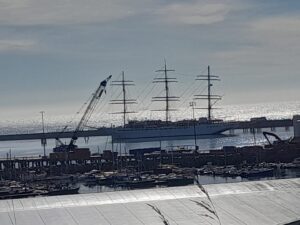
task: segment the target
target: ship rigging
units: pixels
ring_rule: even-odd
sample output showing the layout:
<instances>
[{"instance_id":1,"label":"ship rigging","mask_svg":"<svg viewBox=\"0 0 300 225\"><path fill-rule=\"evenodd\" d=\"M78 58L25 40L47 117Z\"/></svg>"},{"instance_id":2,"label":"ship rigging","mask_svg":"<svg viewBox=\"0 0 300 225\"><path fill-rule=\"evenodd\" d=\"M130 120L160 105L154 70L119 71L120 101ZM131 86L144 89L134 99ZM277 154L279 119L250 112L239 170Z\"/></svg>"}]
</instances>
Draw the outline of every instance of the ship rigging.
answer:
<instances>
[{"instance_id":1,"label":"ship rigging","mask_svg":"<svg viewBox=\"0 0 300 225\"><path fill-rule=\"evenodd\" d=\"M126 103L131 104L136 103L135 100L126 100L126 94L125 85L126 83L123 75L123 82L119 80L118 84L123 86L123 101L119 100L115 103L123 104L123 114L124 126L115 128L112 136L114 141L128 142L143 141L165 140L170 138L173 139L197 138L194 136L214 135L218 135L227 130L232 129L232 124L218 120L212 119L212 110L215 109L214 105L219 100L221 100L221 96L212 94L211 89L213 85L212 81L218 81L220 80L218 76L210 74L210 68L208 65L208 71L207 75L198 75L196 80L207 81L207 95L202 94L194 95L194 100L207 100L208 104L207 108L195 108L193 103L193 109L208 109L208 114L207 118L201 118L197 120L193 118L188 120L171 121L170 116L170 111L174 111L177 109L171 108L170 102L179 101L179 97L170 94L169 84L177 82L176 78L167 76L169 72L174 72L175 70L167 68L166 61L165 61L163 69L155 71L158 72L163 72L164 77L156 78L154 79L153 83L163 83L165 95L153 97L151 102L165 102L165 109L151 110L152 111L165 111L165 121L157 120L146 120L142 121L136 120L131 120L125 125L125 119L128 112L126 109Z\"/></svg>"}]
</instances>

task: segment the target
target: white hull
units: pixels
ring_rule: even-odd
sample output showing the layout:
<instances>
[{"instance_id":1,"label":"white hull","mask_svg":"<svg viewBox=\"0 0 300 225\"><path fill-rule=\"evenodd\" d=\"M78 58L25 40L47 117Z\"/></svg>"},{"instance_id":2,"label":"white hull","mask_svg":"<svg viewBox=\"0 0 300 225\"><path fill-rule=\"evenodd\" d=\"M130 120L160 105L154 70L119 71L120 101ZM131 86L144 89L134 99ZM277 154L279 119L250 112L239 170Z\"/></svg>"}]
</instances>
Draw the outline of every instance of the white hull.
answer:
<instances>
[{"instance_id":1,"label":"white hull","mask_svg":"<svg viewBox=\"0 0 300 225\"><path fill-rule=\"evenodd\" d=\"M229 130L233 128L232 124L228 123L205 123L201 124L196 124L195 126L191 125L187 126L166 126L151 128L136 128L132 127L128 128L115 128L115 129L112 135L114 141L122 141L126 142L135 141L160 140L164 140L172 138L183 139L196 137L207 135L216 135L220 134L225 131Z\"/></svg>"}]
</instances>

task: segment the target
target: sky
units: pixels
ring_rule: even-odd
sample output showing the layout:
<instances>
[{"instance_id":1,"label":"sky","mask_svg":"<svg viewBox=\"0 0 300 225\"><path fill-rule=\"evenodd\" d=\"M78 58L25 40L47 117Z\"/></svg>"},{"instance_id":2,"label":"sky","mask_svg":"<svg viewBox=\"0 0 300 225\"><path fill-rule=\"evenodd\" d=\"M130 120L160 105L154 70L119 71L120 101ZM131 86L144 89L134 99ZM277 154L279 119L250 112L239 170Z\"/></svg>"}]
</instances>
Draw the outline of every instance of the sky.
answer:
<instances>
[{"instance_id":1,"label":"sky","mask_svg":"<svg viewBox=\"0 0 300 225\"><path fill-rule=\"evenodd\" d=\"M220 76L222 81L213 88L224 96L222 104L227 105L269 102L282 102L299 100L300 92L300 1L296 0L184 0L58 0L0 0L0 121L27 120L40 117L39 112L43 110L50 116L73 114L92 93L100 81L112 74L114 79L118 79L123 70L127 79L135 81L136 86L130 92L133 97L139 97L144 94L154 77L159 76L155 71L162 68L165 58L169 68L176 70L170 75L179 79L173 90L174 95L180 95L195 86L195 76L206 72L207 65L211 66L212 73ZM107 87L111 97L118 92L114 87ZM143 96L142 101L146 101L148 96ZM188 103L187 95L183 100Z\"/></svg>"}]
</instances>

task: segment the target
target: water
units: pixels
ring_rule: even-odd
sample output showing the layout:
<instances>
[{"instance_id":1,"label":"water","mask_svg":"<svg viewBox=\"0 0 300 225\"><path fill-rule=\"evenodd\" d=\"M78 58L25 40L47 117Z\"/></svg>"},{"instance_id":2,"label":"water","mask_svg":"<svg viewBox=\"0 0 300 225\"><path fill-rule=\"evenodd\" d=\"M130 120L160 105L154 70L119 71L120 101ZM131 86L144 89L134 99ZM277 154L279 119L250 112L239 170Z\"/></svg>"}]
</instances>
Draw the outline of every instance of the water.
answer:
<instances>
[{"instance_id":1,"label":"water","mask_svg":"<svg viewBox=\"0 0 300 225\"><path fill-rule=\"evenodd\" d=\"M260 117L264 116L270 119L275 119L292 118L293 115L300 114L300 101L295 102L251 104L224 106L223 108L214 112L215 118L221 118L225 120L248 120L253 117ZM240 130L235 130L235 136L227 136L220 138L206 138L197 140L197 144L201 150L219 149L225 146L241 146L259 144L265 144L266 141L261 133L256 134L244 133ZM35 156L43 154L43 149L39 140L32 140L28 141L14 141L0 142L0 158L6 157L10 150L13 156ZM0 134L26 133L41 132L40 118L35 119L23 118L22 121L5 121L1 117L0 124ZM153 147L161 147L185 145L194 145L194 140L167 140L169 141L155 142L147 142L119 144L114 144L114 151L120 151L124 152L130 149ZM89 147L93 153L97 152L101 152L105 149L111 149L111 142L110 137L91 137L87 143L81 138L77 141L78 147ZM121 124L123 117L105 113L100 114L95 112L89 125L96 127L103 125L111 126L111 123L116 124ZM61 131L62 129L72 117L72 115L50 116L46 114L46 131ZM163 119L163 113L155 113L145 110L136 115L137 119ZM191 110L186 108L173 113L171 119L176 120L190 118L192 114ZM277 128L275 133L283 139L287 139L293 136L293 129L287 130L284 128ZM46 149L47 155L55 146L55 140L49 140ZM77 115L70 125L70 128L74 127L77 121L79 121L80 115ZM205 113L196 112L196 116L205 116ZM69 140L62 140L67 143ZM270 129L265 130L270 131Z\"/></svg>"},{"instance_id":2,"label":"water","mask_svg":"<svg viewBox=\"0 0 300 225\"><path fill-rule=\"evenodd\" d=\"M245 133L241 130L236 130L234 136L227 136L220 138L213 138L197 139L197 144L200 150L220 149L224 146L232 146L261 145L267 143L262 133L256 133L255 136L250 133ZM43 154L43 149L39 140L28 140L26 141L14 141L0 142L0 158L6 157L8 153L11 149L12 157L17 156L37 156ZM194 145L194 140L167 140L169 141L155 142L148 142L130 143L114 144L114 151L122 152L123 153L127 152L131 149L153 147L159 147L166 148L171 146ZM77 142L79 147L86 147L90 148L91 152L94 153L101 152L106 149L111 149L112 147L111 141L110 137L91 137L86 144L83 138L79 138ZM278 135L281 139L287 139L293 136L293 129L286 130L285 128L277 128L276 131L271 131ZM47 144L46 149L47 154L51 152L54 146L55 148L55 140L48 140ZM61 139L67 143L68 140ZM263 129L263 130L270 131L270 129Z\"/></svg>"},{"instance_id":3,"label":"water","mask_svg":"<svg viewBox=\"0 0 300 225\"><path fill-rule=\"evenodd\" d=\"M300 170L298 169L278 169L274 171L274 175L273 176L265 177L259 177L243 178L239 176L235 177L228 177L216 176L200 175L199 174L198 179L201 184L211 184L228 183L232 183L243 182L259 180L269 180L280 179L299 178L300 176Z\"/></svg>"},{"instance_id":4,"label":"water","mask_svg":"<svg viewBox=\"0 0 300 225\"><path fill-rule=\"evenodd\" d=\"M257 104L251 105L228 106L219 111L215 114L217 118L222 118L226 120L248 120L253 117L258 117L265 116L269 119L275 119L292 118L293 115L300 114L300 102L293 102L291 103ZM238 146L259 145L268 144L261 132L255 134L249 133L245 133L241 130L235 130L234 136L229 135L229 133L225 133L227 136L215 138L209 138L197 139L197 144L201 150L220 149L224 146ZM30 140L26 141L14 141L0 142L0 158L7 157L7 153L11 152L12 157L33 156L43 155L43 149L39 140ZM169 141L155 142L125 143L119 144L114 144L114 151L118 151L126 152L130 149L153 147L160 147L165 148L168 146L194 145L194 140L167 140ZM0 134L41 132L41 124L36 120L31 121L13 122L0 122ZM91 137L87 143L80 137L77 142L79 147L86 147L90 148L92 153L102 152L103 150L112 148L110 137ZM249 179L238 177L234 178L215 176L198 176L200 184L207 184L228 183L249 181ZM60 131L69 119L69 116L63 116L47 121L46 131ZM122 190L122 188L114 188L103 186L88 187L80 184L80 193L102 192L111 191ZM276 174L272 177L260 178L253 178L250 180L262 180L286 178L300 177L300 170L286 170L284 175L280 174ZM107 116L97 120L97 115L91 123L91 125L98 126L103 123L109 125L112 121L117 124L122 120L115 118L112 120ZM278 135L281 139L287 139L293 136L293 129L276 128L276 131L271 131ZM177 113L175 119L179 119L190 118L190 112L186 110ZM49 154L55 146L55 140L48 140L45 153ZM150 114L146 118L157 118ZM62 139L62 141L68 143L70 139ZM270 129L262 129L262 131L270 131ZM163 119L163 114L158 118ZM140 115L139 119L144 118ZM197 115L201 117L206 115Z\"/></svg>"},{"instance_id":5,"label":"water","mask_svg":"<svg viewBox=\"0 0 300 225\"><path fill-rule=\"evenodd\" d=\"M230 105L220 106L221 108L213 112L214 118L222 119L226 121L239 120L239 121L248 120L254 117L265 117L268 119L284 119L288 118L291 119L293 115L300 114L300 101L294 101L292 102L282 102L268 103L250 104ZM3 134L30 133L42 131L41 119L39 115L32 118L24 118L17 120L11 120L1 117L0 120L0 135ZM45 128L46 132L55 131L60 131L67 125L70 130L76 126L82 115L82 113L71 115L49 115L46 111L45 116ZM110 114L114 110L106 108L106 104L101 109L101 112L96 109L89 121L88 126L95 127L117 125L122 125L122 115ZM140 120L151 119L160 119L164 120L165 112L154 112L150 110L143 110L135 109L132 111L138 111L139 113L135 114L131 114L129 119L136 119ZM177 108L178 111L171 112L171 120L173 121L185 119L192 119L192 109L186 107L184 108ZM204 110L195 110L195 118L206 117L208 113ZM196 107L203 107L199 105Z\"/></svg>"},{"instance_id":6,"label":"water","mask_svg":"<svg viewBox=\"0 0 300 225\"><path fill-rule=\"evenodd\" d=\"M261 180L267 180L282 179L295 178L299 178L300 176L300 170L298 169L276 169L273 176L265 177L261 177L243 178L239 176L235 177L210 176L208 175L198 175L197 178L200 184L204 185L209 184L233 183ZM128 190L128 188L120 187L100 186L101 185L90 186L86 186L83 184L79 184L80 188L79 192L82 193L93 193L106 192L115 191Z\"/></svg>"}]
</instances>

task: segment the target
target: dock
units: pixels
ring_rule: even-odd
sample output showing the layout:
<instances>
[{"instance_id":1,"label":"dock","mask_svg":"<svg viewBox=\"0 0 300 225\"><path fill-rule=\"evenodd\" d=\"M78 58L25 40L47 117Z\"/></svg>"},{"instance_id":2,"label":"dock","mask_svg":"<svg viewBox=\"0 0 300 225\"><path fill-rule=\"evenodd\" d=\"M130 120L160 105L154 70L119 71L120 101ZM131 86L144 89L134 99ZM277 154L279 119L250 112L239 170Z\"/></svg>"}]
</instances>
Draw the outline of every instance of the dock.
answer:
<instances>
[{"instance_id":1,"label":"dock","mask_svg":"<svg viewBox=\"0 0 300 225\"><path fill-rule=\"evenodd\" d=\"M140 154L118 155L118 153L107 150L101 154L93 155L89 153L84 155L79 151L77 155L69 154L67 158L60 154L43 157L4 158L0 159L0 177L7 179L12 178L19 179L23 176L27 176L29 171L48 171L49 174L54 175L82 173L95 169L103 171L111 171L119 169L123 166L139 171L148 171L158 169L160 164L175 165L184 168L199 168L209 163L216 166L239 165L244 163L251 164L255 164L263 162L270 163L287 163L291 162L296 158L300 157L300 143L282 143L271 146L254 146L236 147L232 146L224 147L220 150L208 150L203 153L193 152L167 152L164 150L148 153L144 152ZM89 151L87 148L85 151Z\"/></svg>"}]
</instances>

